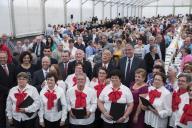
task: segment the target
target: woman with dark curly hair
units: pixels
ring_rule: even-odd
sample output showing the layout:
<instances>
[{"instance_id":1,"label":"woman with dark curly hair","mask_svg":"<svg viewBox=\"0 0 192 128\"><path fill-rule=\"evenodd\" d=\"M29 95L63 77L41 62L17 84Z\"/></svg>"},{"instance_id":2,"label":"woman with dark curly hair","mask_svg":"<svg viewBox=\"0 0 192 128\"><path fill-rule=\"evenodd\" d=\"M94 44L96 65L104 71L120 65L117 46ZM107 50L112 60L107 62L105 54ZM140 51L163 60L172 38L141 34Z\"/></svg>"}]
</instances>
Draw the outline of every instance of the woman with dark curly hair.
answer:
<instances>
[{"instance_id":1,"label":"woman with dark curly hair","mask_svg":"<svg viewBox=\"0 0 192 128\"><path fill-rule=\"evenodd\" d=\"M29 78L29 84L31 84L33 76L33 74L36 70L35 66L32 64L32 57L31 53L30 53L27 51L23 52L22 52L19 58L19 60L20 64L16 67L16 74L19 74L21 72L26 72L28 74Z\"/></svg>"}]
</instances>

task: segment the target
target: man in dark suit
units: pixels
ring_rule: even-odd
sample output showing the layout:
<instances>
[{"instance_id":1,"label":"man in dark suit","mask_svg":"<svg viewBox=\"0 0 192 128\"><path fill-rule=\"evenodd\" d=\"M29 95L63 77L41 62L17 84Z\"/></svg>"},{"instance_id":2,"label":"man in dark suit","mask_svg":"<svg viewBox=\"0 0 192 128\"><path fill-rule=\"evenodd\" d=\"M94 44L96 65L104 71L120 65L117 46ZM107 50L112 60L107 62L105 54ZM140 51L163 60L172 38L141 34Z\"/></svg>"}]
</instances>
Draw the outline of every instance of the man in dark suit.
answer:
<instances>
[{"instance_id":1,"label":"man in dark suit","mask_svg":"<svg viewBox=\"0 0 192 128\"><path fill-rule=\"evenodd\" d=\"M48 74L50 65L50 58L46 56L42 58L42 69L38 70L35 72L34 71L33 77L34 75L33 80L33 86L35 86L39 92L40 92L42 88L45 84L46 75Z\"/></svg>"},{"instance_id":2,"label":"man in dark suit","mask_svg":"<svg viewBox=\"0 0 192 128\"><path fill-rule=\"evenodd\" d=\"M16 86L16 79L15 66L13 64L9 64L7 63L8 57L8 56L6 51L0 51L0 104L1 102L0 109L0 128L6 128L6 116L5 111L6 105L6 101L9 90L14 86Z\"/></svg>"},{"instance_id":3,"label":"man in dark suit","mask_svg":"<svg viewBox=\"0 0 192 128\"><path fill-rule=\"evenodd\" d=\"M108 49L104 49L102 53L102 62L100 63L95 64L94 68L93 69L93 76L91 77L95 78L93 77L97 77L98 71L100 67L103 67L107 69L109 75L110 73L110 71L115 68L116 68L112 60L111 61L112 55L112 54Z\"/></svg>"},{"instance_id":4,"label":"man in dark suit","mask_svg":"<svg viewBox=\"0 0 192 128\"><path fill-rule=\"evenodd\" d=\"M75 70L75 66L77 62L80 63L84 64L83 65L83 70L85 74L86 72L86 74L90 80L92 76L92 67L90 62L85 60L84 59L85 55L84 51L83 51L79 49L78 49L75 54L75 60L69 63L68 66L68 75L71 74L73 74Z\"/></svg>"},{"instance_id":5,"label":"man in dark suit","mask_svg":"<svg viewBox=\"0 0 192 128\"><path fill-rule=\"evenodd\" d=\"M43 50L45 46L45 45L42 41L42 40L41 36L37 36L36 38L36 42L33 46L32 49L33 53L35 53L38 58L41 58L43 55Z\"/></svg>"},{"instance_id":6,"label":"man in dark suit","mask_svg":"<svg viewBox=\"0 0 192 128\"><path fill-rule=\"evenodd\" d=\"M68 71L68 66L70 58L70 52L66 50L67 51L63 51L61 56L62 60L61 64L60 62L59 65L59 70L62 77L65 82L66 77L67 79L68 74L67 69Z\"/></svg>"},{"instance_id":7,"label":"man in dark suit","mask_svg":"<svg viewBox=\"0 0 192 128\"><path fill-rule=\"evenodd\" d=\"M37 70L41 69L42 67L41 62L42 64L42 59L44 56L48 56L50 58L51 64L51 65L54 64L58 64L58 61L56 59L52 58L51 54L52 56L51 48L47 46L45 46L45 48L43 50L43 57L39 60L37 62L36 66Z\"/></svg>"},{"instance_id":8,"label":"man in dark suit","mask_svg":"<svg viewBox=\"0 0 192 128\"><path fill-rule=\"evenodd\" d=\"M145 70L145 65L144 61L134 56L134 49L132 45L130 44L126 44L126 45L124 49L124 53L126 56L121 58L119 62L118 67L121 71L123 75L122 82L125 85L129 87L131 82L135 81L134 80L135 74L135 70L139 68L144 68Z\"/></svg>"}]
</instances>

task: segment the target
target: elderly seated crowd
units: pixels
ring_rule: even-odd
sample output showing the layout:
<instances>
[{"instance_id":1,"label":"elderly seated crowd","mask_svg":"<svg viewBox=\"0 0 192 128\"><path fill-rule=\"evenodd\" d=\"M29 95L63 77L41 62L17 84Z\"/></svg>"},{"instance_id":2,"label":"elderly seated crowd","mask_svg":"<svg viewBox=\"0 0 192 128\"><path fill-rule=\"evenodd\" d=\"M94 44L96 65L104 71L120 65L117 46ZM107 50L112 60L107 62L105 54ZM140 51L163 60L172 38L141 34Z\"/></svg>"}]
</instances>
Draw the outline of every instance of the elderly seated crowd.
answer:
<instances>
[{"instance_id":1,"label":"elderly seated crowd","mask_svg":"<svg viewBox=\"0 0 192 128\"><path fill-rule=\"evenodd\" d=\"M61 25L48 25L44 35L37 36L32 40L26 39L22 41L18 40L16 42L12 41L3 33L0 44L0 124L0 128L7 128L11 127L20 128L38 128L42 127L51 128L58 128L62 127L73 128L189 128L192 124L192 48L192 27L187 23L192 22L187 15L188 21L182 28L180 41L181 47L176 50L176 54L182 54L180 68L170 64L166 73L164 66L166 49L171 43L182 21L182 17L170 16L143 18L134 17L110 20L107 19L101 22L85 22L78 24L73 23L65 26Z\"/></svg>"}]
</instances>

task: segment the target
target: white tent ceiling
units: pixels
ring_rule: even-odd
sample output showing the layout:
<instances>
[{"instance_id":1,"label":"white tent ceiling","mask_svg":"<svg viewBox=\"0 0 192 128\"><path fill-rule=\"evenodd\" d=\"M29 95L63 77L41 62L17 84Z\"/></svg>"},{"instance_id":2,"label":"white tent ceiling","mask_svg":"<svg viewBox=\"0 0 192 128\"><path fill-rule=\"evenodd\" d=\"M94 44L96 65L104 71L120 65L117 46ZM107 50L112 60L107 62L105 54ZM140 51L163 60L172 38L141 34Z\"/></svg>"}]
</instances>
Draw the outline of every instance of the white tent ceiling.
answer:
<instances>
[{"instance_id":1,"label":"white tent ceiling","mask_svg":"<svg viewBox=\"0 0 192 128\"><path fill-rule=\"evenodd\" d=\"M153 2L158 1L156 0L95 0L93 1L99 2L103 2L103 1L107 3L118 4L132 5L141 6L145 6Z\"/></svg>"}]
</instances>

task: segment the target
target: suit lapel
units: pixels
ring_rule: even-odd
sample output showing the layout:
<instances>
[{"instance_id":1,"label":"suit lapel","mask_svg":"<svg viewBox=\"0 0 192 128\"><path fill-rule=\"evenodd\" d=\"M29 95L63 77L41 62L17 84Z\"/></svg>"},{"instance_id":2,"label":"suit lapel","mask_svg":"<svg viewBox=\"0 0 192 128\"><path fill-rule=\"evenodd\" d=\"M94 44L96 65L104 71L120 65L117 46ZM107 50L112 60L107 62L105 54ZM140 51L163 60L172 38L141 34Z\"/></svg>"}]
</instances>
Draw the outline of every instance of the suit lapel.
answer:
<instances>
[{"instance_id":1,"label":"suit lapel","mask_svg":"<svg viewBox=\"0 0 192 128\"><path fill-rule=\"evenodd\" d=\"M131 65L131 69L130 72L134 71L134 69L137 64L136 58L134 57Z\"/></svg>"},{"instance_id":2,"label":"suit lapel","mask_svg":"<svg viewBox=\"0 0 192 128\"><path fill-rule=\"evenodd\" d=\"M127 71L126 72L126 65L127 57L124 57L122 65L122 67L125 67L123 69L125 70L124 73L124 75ZM121 64L120 63L120 65L121 65Z\"/></svg>"},{"instance_id":3,"label":"suit lapel","mask_svg":"<svg viewBox=\"0 0 192 128\"><path fill-rule=\"evenodd\" d=\"M62 75L64 78L63 74L64 75L63 71L64 73L64 63L60 63L59 66L61 71L60 71Z\"/></svg>"},{"instance_id":4,"label":"suit lapel","mask_svg":"<svg viewBox=\"0 0 192 128\"><path fill-rule=\"evenodd\" d=\"M42 69L40 73L41 79L46 79L44 76L43 70Z\"/></svg>"},{"instance_id":5,"label":"suit lapel","mask_svg":"<svg viewBox=\"0 0 192 128\"><path fill-rule=\"evenodd\" d=\"M3 74L5 75L3 76L9 77L9 76L11 72L9 71L11 71L10 68L9 64L7 64L8 74L8 76L2 66L0 64L0 69L1 69Z\"/></svg>"}]
</instances>

